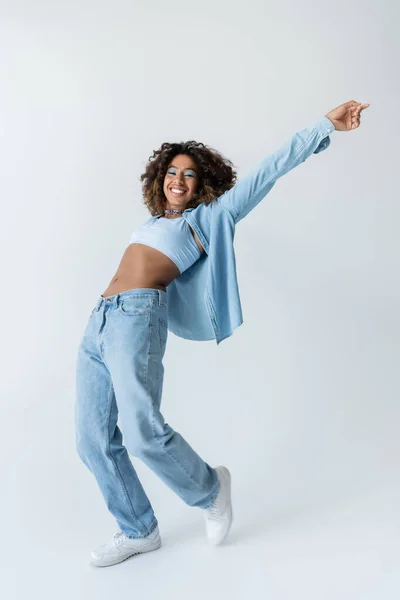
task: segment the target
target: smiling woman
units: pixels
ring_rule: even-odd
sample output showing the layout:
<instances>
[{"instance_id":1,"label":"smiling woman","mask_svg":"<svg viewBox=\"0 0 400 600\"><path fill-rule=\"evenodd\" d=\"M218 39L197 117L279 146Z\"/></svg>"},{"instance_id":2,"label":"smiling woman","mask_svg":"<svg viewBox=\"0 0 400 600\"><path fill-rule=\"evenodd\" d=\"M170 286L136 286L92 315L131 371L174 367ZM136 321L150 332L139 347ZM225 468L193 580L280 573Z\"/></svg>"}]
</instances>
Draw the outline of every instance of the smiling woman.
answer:
<instances>
[{"instance_id":1,"label":"smiling woman","mask_svg":"<svg viewBox=\"0 0 400 600\"><path fill-rule=\"evenodd\" d=\"M186 504L203 510L207 538L211 544L220 544L226 537L232 524L231 479L229 470L223 466L212 467L203 460L183 437L166 422L160 410L164 372L163 360L169 331L190 340L215 340L217 344L230 336L243 321L236 270L234 243L235 226L271 191L277 180L311 156L327 149L333 130L349 131L358 127L361 109L368 106L351 101L338 107L295 134L277 150L265 158L238 182L231 163L215 150L197 142L165 143L153 153L141 177L144 201L152 216L133 233L114 280L96 302L88 321L78 352L76 387L76 437L78 453L97 480L109 509L116 519L120 529L109 542L91 553L91 562L99 567L115 564L134 554L156 550L161 544L157 519L126 450L146 463ZM118 418L124 429L124 447Z\"/></svg>"},{"instance_id":2,"label":"smiling woman","mask_svg":"<svg viewBox=\"0 0 400 600\"><path fill-rule=\"evenodd\" d=\"M184 275L205 256L203 243L187 218L188 213L197 207L210 205L219 196L234 186L237 177L231 163L214 150L194 141L177 144L165 143L151 158L142 177L144 201L153 216L133 232L115 275L93 309L79 349L77 368L76 433L78 452L82 460L95 476L108 506L120 528L111 541L91 552L91 563L97 566L109 566L140 552L155 550L161 546L157 520L149 500L139 481L126 449L146 463L187 505L204 509L207 539L213 544L221 543L229 531L232 518L230 499L230 473L226 467L210 467L178 433L167 424L160 410L164 370L163 361L168 335L169 285ZM123 423L126 448L122 444L122 434L117 424L118 418Z\"/></svg>"}]
</instances>

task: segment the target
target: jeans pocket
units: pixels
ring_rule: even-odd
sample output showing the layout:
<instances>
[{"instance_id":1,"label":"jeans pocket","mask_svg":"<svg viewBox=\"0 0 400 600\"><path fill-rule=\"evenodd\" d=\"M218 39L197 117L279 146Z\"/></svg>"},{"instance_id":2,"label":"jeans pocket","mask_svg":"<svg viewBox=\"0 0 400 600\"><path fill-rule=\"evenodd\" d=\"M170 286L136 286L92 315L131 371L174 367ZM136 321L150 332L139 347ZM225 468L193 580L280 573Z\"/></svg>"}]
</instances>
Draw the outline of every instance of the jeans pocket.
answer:
<instances>
[{"instance_id":1,"label":"jeans pocket","mask_svg":"<svg viewBox=\"0 0 400 600\"><path fill-rule=\"evenodd\" d=\"M150 315L152 311L154 304L154 296L130 296L129 297L121 299L119 306L120 312L128 316L141 316Z\"/></svg>"}]
</instances>

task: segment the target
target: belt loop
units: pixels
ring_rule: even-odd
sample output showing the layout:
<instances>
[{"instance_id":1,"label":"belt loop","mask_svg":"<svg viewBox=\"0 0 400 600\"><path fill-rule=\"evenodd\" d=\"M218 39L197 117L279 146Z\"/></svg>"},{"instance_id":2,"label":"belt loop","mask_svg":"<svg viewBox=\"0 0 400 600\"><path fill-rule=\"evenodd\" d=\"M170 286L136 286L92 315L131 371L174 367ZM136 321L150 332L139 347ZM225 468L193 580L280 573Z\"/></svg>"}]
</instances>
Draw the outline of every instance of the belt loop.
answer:
<instances>
[{"instance_id":1,"label":"belt loop","mask_svg":"<svg viewBox=\"0 0 400 600\"><path fill-rule=\"evenodd\" d=\"M162 296L161 291L162 290L158 289L159 305L160 307L162 304Z\"/></svg>"}]
</instances>

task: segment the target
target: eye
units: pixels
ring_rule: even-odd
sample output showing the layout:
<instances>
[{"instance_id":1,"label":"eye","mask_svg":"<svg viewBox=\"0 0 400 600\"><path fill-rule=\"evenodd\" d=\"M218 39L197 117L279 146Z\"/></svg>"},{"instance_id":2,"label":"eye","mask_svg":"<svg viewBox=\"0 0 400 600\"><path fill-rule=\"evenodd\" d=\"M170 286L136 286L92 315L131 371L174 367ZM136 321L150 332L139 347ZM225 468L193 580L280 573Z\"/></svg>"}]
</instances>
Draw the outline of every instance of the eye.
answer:
<instances>
[{"instance_id":1,"label":"eye","mask_svg":"<svg viewBox=\"0 0 400 600\"><path fill-rule=\"evenodd\" d=\"M194 178L196 177L196 173L192 171L188 172L186 172L185 175L190 177ZM168 174L174 175L176 173L175 169L172 168L167 171Z\"/></svg>"}]
</instances>

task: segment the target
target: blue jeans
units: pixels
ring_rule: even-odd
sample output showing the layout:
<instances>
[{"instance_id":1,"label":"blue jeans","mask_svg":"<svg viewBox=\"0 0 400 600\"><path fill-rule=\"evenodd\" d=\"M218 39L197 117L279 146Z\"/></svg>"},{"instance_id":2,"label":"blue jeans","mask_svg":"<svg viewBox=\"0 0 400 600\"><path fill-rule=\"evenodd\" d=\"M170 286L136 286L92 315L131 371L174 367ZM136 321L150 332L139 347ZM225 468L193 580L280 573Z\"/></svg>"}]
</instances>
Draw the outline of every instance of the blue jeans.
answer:
<instances>
[{"instance_id":1,"label":"blue jeans","mask_svg":"<svg viewBox=\"0 0 400 600\"><path fill-rule=\"evenodd\" d=\"M90 316L79 347L76 366L76 403L75 407L76 445L79 456L95 477L109 510L115 517L120 528L128 537L138 538L147 536L158 524L152 507L129 457L128 452L141 460L165 482L187 505L204 509L211 505L220 488L216 470L203 461L183 437L166 422L160 410L164 372L163 361L168 333L167 323L168 293L161 290L150 288L137 288L107 297L100 296ZM124 435L116 423L119 417Z\"/></svg>"}]
</instances>

